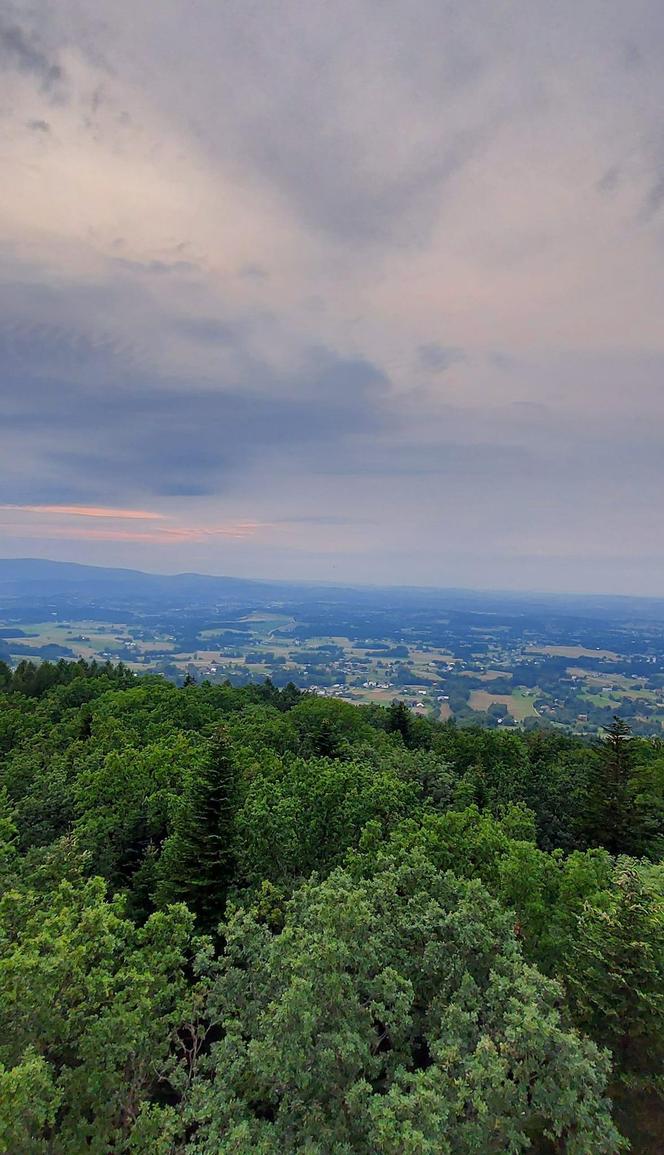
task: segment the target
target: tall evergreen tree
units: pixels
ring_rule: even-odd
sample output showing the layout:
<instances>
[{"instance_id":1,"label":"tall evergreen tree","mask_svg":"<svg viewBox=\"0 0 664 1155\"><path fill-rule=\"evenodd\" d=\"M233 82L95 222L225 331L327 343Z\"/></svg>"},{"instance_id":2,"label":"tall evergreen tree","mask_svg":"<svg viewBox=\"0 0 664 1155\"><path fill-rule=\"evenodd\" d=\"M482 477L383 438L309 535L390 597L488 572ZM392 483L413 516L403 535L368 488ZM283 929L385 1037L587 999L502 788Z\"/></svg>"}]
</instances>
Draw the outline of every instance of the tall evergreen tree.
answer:
<instances>
[{"instance_id":1,"label":"tall evergreen tree","mask_svg":"<svg viewBox=\"0 0 664 1155\"><path fill-rule=\"evenodd\" d=\"M281 692L279 701L277 703L278 708L285 712L295 707L302 697L302 691L299 690L292 681L289 681Z\"/></svg>"},{"instance_id":2,"label":"tall evergreen tree","mask_svg":"<svg viewBox=\"0 0 664 1155\"><path fill-rule=\"evenodd\" d=\"M628 724L615 714L611 725L604 728L604 736L597 752L596 770L591 780L587 819L587 835L589 843L603 846L613 854L623 853L630 847L630 831L633 808L629 788L629 780L632 767L631 730Z\"/></svg>"},{"instance_id":3,"label":"tall evergreen tree","mask_svg":"<svg viewBox=\"0 0 664 1155\"><path fill-rule=\"evenodd\" d=\"M636 1152L661 1151L658 1141L664 1133L664 877L661 865L651 865L621 856L617 863L614 886L608 901L596 906L587 902L577 921L576 932L568 950L563 971L576 1024L599 1044L612 1048L615 1082L611 1090L617 1104L619 1118Z\"/></svg>"},{"instance_id":4,"label":"tall evergreen tree","mask_svg":"<svg viewBox=\"0 0 664 1155\"><path fill-rule=\"evenodd\" d=\"M413 717L407 706L399 699L395 698L390 705L388 713L387 728L388 732L401 734L405 746L410 747L413 736Z\"/></svg>"},{"instance_id":5,"label":"tall evergreen tree","mask_svg":"<svg viewBox=\"0 0 664 1155\"><path fill-rule=\"evenodd\" d=\"M230 754L230 742L225 727L220 726L210 740L209 754L205 765L194 773L180 811L176 818L174 832L165 845L162 861L163 881L159 896L163 902L184 901L199 917L203 926L212 927L223 913L228 889L233 873L232 831L233 823L233 797L235 790L235 770Z\"/></svg>"}]
</instances>

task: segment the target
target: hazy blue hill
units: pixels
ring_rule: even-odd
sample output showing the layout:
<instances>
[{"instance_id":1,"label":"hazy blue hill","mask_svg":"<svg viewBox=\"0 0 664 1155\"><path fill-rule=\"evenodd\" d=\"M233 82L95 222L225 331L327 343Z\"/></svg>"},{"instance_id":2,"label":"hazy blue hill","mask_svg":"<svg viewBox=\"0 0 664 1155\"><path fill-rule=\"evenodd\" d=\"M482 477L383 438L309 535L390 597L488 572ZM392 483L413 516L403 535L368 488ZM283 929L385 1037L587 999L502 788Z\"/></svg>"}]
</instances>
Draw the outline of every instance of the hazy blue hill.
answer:
<instances>
[{"instance_id":1,"label":"hazy blue hill","mask_svg":"<svg viewBox=\"0 0 664 1155\"><path fill-rule=\"evenodd\" d=\"M44 602L53 597L63 597L93 603L101 599L123 605L153 603L174 608L183 604L206 606L219 601L235 604L251 603L255 606L282 601L336 605L369 605L375 608L394 609L406 605L426 611L450 611L481 616L494 614L520 616L533 613L583 619L603 618L618 620L664 621L664 599L601 595L578 595L409 587L351 586L309 582L285 582L188 573L158 574L123 568L110 568L33 558L0 559L0 599L17 604Z\"/></svg>"},{"instance_id":2,"label":"hazy blue hill","mask_svg":"<svg viewBox=\"0 0 664 1155\"><path fill-rule=\"evenodd\" d=\"M0 595L20 600L37 596L85 594L86 599L114 595L126 598L154 596L160 599L171 596L182 598L201 596L208 600L210 596L235 596L266 591L267 583L249 580L194 574L161 575L128 569L102 567L29 558L25 559L0 559Z\"/></svg>"}]
</instances>

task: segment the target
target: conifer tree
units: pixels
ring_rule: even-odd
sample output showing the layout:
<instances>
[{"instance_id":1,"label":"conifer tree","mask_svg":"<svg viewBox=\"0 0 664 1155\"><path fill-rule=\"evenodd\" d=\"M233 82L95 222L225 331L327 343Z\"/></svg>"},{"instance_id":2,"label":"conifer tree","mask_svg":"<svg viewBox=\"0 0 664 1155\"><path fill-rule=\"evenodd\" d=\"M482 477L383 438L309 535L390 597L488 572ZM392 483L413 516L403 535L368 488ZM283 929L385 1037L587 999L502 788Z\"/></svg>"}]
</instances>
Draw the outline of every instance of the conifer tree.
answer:
<instances>
[{"instance_id":1,"label":"conifer tree","mask_svg":"<svg viewBox=\"0 0 664 1155\"><path fill-rule=\"evenodd\" d=\"M406 747L410 746L413 734L413 718L407 706L400 700L395 698L389 707L387 728L388 732L399 732Z\"/></svg>"},{"instance_id":2,"label":"conifer tree","mask_svg":"<svg viewBox=\"0 0 664 1155\"><path fill-rule=\"evenodd\" d=\"M664 877L661 868L621 856L616 866L615 883L609 904L597 907L587 903L578 919L577 931L569 951L566 971L576 1022L599 1043L612 1048L618 1077L648 1089L663 1089L664 1044Z\"/></svg>"},{"instance_id":3,"label":"conifer tree","mask_svg":"<svg viewBox=\"0 0 664 1155\"><path fill-rule=\"evenodd\" d=\"M280 699L278 706L281 710L285 712L295 707L302 697L302 692L290 680L281 692Z\"/></svg>"},{"instance_id":4,"label":"conifer tree","mask_svg":"<svg viewBox=\"0 0 664 1155\"><path fill-rule=\"evenodd\" d=\"M166 843L162 860L163 882L160 892L162 902L184 901L199 917L203 926L212 927L223 913L228 887L233 874L232 831L235 772L230 753L230 743L225 727L220 726L210 740L209 753L205 765L194 772L171 838Z\"/></svg>"},{"instance_id":5,"label":"conifer tree","mask_svg":"<svg viewBox=\"0 0 664 1155\"><path fill-rule=\"evenodd\" d=\"M664 880L661 865L651 865L621 856L618 860L611 900L597 907L587 902L578 920L576 933L568 951L563 971L576 1024L600 1045L612 1050L615 1082L610 1091L615 1098L619 1123L632 1143L633 1152L657 1152L664 1126Z\"/></svg>"},{"instance_id":6,"label":"conifer tree","mask_svg":"<svg viewBox=\"0 0 664 1155\"><path fill-rule=\"evenodd\" d=\"M629 789L629 780L632 767L631 732L630 726L615 714L612 724L604 729L605 735L599 747L597 767L591 783L587 817L588 839L592 844L603 846L613 854L623 853L630 847L630 829L633 809Z\"/></svg>"}]
</instances>

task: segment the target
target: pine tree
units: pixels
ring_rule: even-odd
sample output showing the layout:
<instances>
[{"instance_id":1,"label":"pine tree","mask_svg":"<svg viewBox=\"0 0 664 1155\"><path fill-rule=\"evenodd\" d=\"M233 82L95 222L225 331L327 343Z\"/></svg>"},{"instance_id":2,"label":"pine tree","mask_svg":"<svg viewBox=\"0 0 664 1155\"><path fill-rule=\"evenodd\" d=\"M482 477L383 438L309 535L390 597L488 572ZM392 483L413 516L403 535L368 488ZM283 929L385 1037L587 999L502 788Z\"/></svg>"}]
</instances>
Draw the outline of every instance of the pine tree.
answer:
<instances>
[{"instance_id":1,"label":"pine tree","mask_svg":"<svg viewBox=\"0 0 664 1155\"><path fill-rule=\"evenodd\" d=\"M578 919L577 928L565 961L564 973L576 1024L599 1044L611 1048L616 1083L612 1090L618 1102L620 1121L633 1143L633 1151L660 1150L645 1143L645 1137L651 1127L661 1134L664 1123L664 941L664 897L661 868L621 856L617 864L610 902L597 907L587 903Z\"/></svg>"},{"instance_id":2,"label":"pine tree","mask_svg":"<svg viewBox=\"0 0 664 1155\"><path fill-rule=\"evenodd\" d=\"M302 697L302 693L295 685L292 681L289 681L280 694L280 700L277 704L279 709L285 712L293 708L298 704Z\"/></svg>"},{"instance_id":3,"label":"pine tree","mask_svg":"<svg viewBox=\"0 0 664 1155\"><path fill-rule=\"evenodd\" d=\"M407 706L400 700L395 698L389 706L387 728L388 732L396 732L400 733L405 746L409 747L413 736L413 718Z\"/></svg>"},{"instance_id":4,"label":"pine tree","mask_svg":"<svg viewBox=\"0 0 664 1155\"><path fill-rule=\"evenodd\" d=\"M593 776L588 803L587 826L588 841L603 846L613 854L624 853L630 847L630 831L633 815L633 808L629 788L630 773L632 768L631 731L630 726L615 714L612 724L604 729L605 735L600 744L596 771Z\"/></svg>"},{"instance_id":5,"label":"pine tree","mask_svg":"<svg viewBox=\"0 0 664 1155\"><path fill-rule=\"evenodd\" d=\"M159 896L162 902L184 901L199 917L203 926L213 927L223 913L228 889L233 873L232 831L233 821L233 798L235 787L235 772L230 753L230 744L225 728L220 726L211 739L207 763L193 775L184 803L175 824L175 830L165 847L162 863L163 881Z\"/></svg>"}]
</instances>

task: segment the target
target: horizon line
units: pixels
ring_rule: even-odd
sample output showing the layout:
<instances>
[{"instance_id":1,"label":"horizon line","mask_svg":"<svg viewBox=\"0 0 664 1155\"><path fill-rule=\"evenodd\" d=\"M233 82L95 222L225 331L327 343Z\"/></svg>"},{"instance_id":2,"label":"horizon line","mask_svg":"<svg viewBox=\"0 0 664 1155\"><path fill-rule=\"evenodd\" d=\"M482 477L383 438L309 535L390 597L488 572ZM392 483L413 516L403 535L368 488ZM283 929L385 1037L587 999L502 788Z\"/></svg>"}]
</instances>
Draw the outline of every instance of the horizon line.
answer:
<instances>
[{"instance_id":1,"label":"horizon line","mask_svg":"<svg viewBox=\"0 0 664 1155\"><path fill-rule=\"evenodd\" d=\"M524 589L451 585L445 586L393 583L384 584L360 582L294 578L275 578L201 572L196 570L180 571L145 570L126 566L104 565L33 556L0 556L0 565L4 562L41 562L58 566L74 566L82 569L107 570L150 577L180 578L189 577L228 581L242 581L262 585L269 584L287 586L319 587L324 589L337 588L352 590L378 590L411 591L435 593L465 593L469 594L520 597L538 597L586 600L597 598L613 600L664 602L664 595L622 593L559 591L532 588Z\"/></svg>"}]
</instances>

